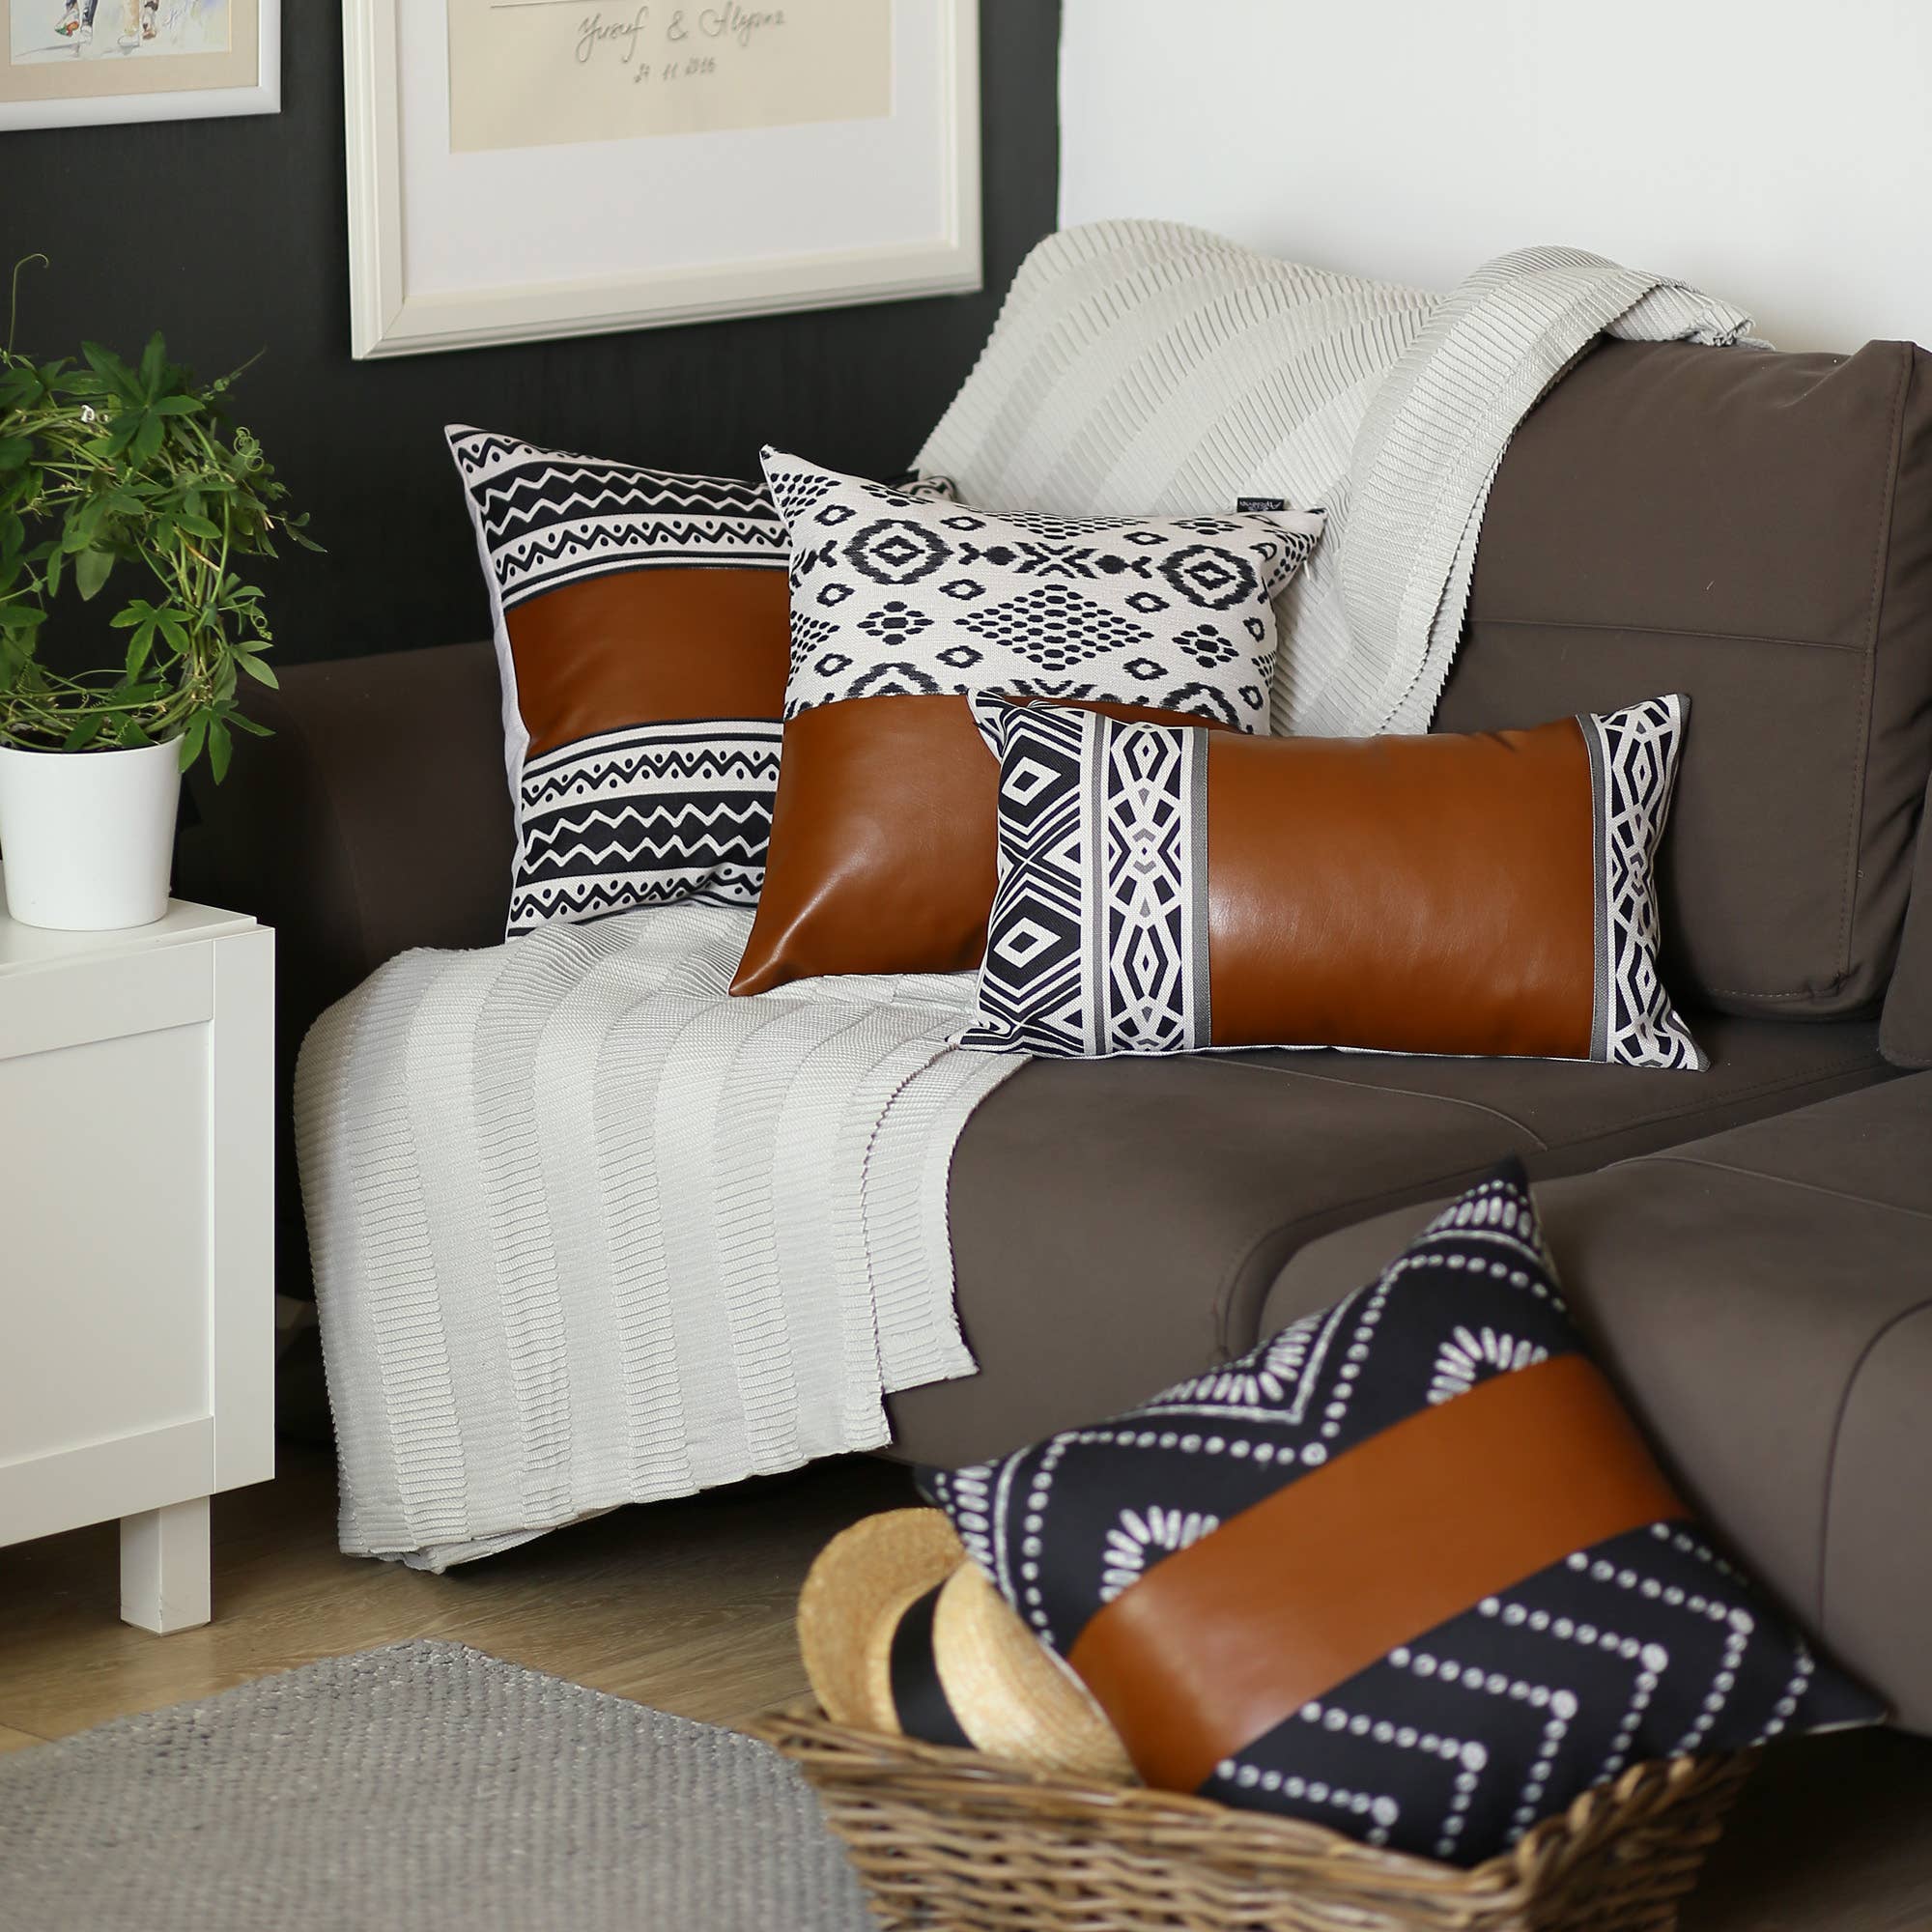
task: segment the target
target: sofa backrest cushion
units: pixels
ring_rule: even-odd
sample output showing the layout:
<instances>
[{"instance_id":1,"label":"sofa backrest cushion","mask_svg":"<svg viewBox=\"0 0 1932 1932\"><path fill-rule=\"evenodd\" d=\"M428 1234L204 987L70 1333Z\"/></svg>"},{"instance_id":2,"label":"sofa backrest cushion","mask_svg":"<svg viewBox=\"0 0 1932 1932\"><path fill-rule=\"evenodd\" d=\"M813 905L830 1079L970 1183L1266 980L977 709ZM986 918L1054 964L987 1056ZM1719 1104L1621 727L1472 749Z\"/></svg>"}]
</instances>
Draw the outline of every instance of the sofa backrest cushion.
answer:
<instances>
[{"instance_id":1,"label":"sofa backrest cushion","mask_svg":"<svg viewBox=\"0 0 1932 1932\"><path fill-rule=\"evenodd\" d=\"M1732 1011L1805 1019L1873 1010L1887 989L1905 916L1918 818L1932 760L1932 355L1906 343L1871 343L1853 356L1712 351L1690 345L1603 342L1560 381L1519 429L1487 507L1463 643L1435 724L1442 731L1522 726L1565 711L1607 711L1663 689L1687 692L1692 714L1662 870L1666 974L1678 997Z\"/></svg>"},{"instance_id":2,"label":"sofa backrest cushion","mask_svg":"<svg viewBox=\"0 0 1932 1932\"><path fill-rule=\"evenodd\" d=\"M1881 1023L1880 1047L1886 1059L1897 1066L1932 1069L1932 785L1928 787L1918 837L1913 886L1895 970L1887 993Z\"/></svg>"}]
</instances>

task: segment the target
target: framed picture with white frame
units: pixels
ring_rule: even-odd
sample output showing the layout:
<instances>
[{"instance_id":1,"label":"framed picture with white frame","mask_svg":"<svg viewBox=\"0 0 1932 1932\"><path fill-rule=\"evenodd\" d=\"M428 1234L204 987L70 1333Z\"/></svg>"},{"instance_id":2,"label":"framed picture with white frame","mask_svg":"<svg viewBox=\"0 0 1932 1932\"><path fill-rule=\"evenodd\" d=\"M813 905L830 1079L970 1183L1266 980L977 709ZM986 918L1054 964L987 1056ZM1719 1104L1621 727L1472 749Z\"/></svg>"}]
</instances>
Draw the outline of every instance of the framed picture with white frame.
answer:
<instances>
[{"instance_id":1,"label":"framed picture with white frame","mask_svg":"<svg viewBox=\"0 0 1932 1932\"><path fill-rule=\"evenodd\" d=\"M0 0L0 130L272 113L280 111L280 0Z\"/></svg>"},{"instance_id":2,"label":"framed picture with white frame","mask_svg":"<svg viewBox=\"0 0 1932 1932\"><path fill-rule=\"evenodd\" d=\"M783 4L582 4L582 0L344 0L353 352L364 358L972 290L980 286L978 0L783 0Z\"/></svg>"}]
</instances>

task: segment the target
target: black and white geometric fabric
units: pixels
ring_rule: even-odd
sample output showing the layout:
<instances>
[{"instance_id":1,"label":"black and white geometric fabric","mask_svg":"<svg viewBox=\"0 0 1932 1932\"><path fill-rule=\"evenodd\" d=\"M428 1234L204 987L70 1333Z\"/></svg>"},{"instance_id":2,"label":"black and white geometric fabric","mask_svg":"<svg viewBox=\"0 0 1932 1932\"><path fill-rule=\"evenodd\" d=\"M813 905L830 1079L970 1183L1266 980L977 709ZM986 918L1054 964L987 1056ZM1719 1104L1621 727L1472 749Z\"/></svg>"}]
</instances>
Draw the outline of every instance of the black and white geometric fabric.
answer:
<instances>
[{"instance_id":1,"label":"black and white geometric fabric","mask_svg":"<svg viewBox=\"0 0 1932 1932\"><path fill-rule=\"evenodd\" d=\"M960 1036L957 1044L1059 1057L1179 1053L1211 1044L1206 909L1206 731L1140 724L1114 724L1090 711L1050 706L1017 706L982 696L974 710L1001 754L998 885L979 987L980 1021Z\"/></svg>"},{"instance_id":2,"label":"black and white geometric fabric","mask_svg":"<svg viewBox=\"0 0 1932 1932\"><path fill-rule=\"evenodd\" d=\"M1613 1064L1695 1068L1708 1064L1675 1009L1660 977L1661 925L1655 880L1655 858L1667 821L1688 709L1688 697L1669 694L1603 716L1579 716L1591 762L1598 858L1596 1002L1592 1029L1592 1058Z\"/></svg>"},{"instance_id":3,"label":"black and white geometric fabric","mask_svg":"<svg viewBox=\"0 0 1932 1932\"><path fill-rule=\"evenodd\" d=\"M1361 1839L1467 1865L1509 1847L1534 1823L1638 1760L1744 1747L1779 1735L1879 1722L1883 1707L1821 1658L1694 1522L1679 1518L1614 1536L1498 1588L1309 1701L1218 1765L1201 1790L1231 1804L1310 1817ZM1585 1349L1565 1309L1520 1166L1513 1161L1445 1210L1374 1283L1239 1357L1097 1427L1070 1430L1009 1458L950 1473L922 1472L922 1488L952 1519L969 1553L1046 1644L1065 1659L1094 1615L1177 1552L1386 1429L1497 1378Z\"/></svg>"},{"instance_id":4,"label":"black and white geometric fabric","mask_svg":"<svg viewBox=\"0 0 1932 1932\"><path fill-rule=\"evenodd\" d=\"M776 692L770 716L713 719L611 718L609 726L530 756L513 641L518 611L610 574L670 568L783 570L789 557L785 526L762 482L670 472L543 447L479 429L453 424L447 431L491 591L494 632L504 696L505 753L518 836L507 931L511 936L554 921L580 921L682 897L743 905L754 904L763 881L781 735ZM906 486L921 499L948 500L952 486L939 480ZM546 674L525 660L524 678Z\"/></svg>"},{"instance_id":5,"label":"black and white geometric fabric","mask_svg":"<svg viewBox=\"0 0 1932 1932\"><path fill-rule=\"evenodd\" d=\"M760 482L669 472L542 447L479 429L451 424L445 432L469 499L487 573L503 607L595 575L642 567L783 566L787 557L784 525Z\"/></svg>"},{"instance_id":6,"label":"black and white geometric fabric","mask_svg":"<svg viewBox=\"0 0 1932 1932\"><path fill-rule=\"evenodd\" d=\"M1001 761L997 884L974 1020L953 1041L968 1048L1066 1058L1188 1052L1212 1045L1208 904L1208 747L1199 727L1119 723L1099 714L979 696L974 714ZM1654 862L1670 804L1688 700L1674 695L1577 721L1590 754L1596 854L1592 1060L1637 1067L1701 1069L1708 1062L1669 1000L1661 976ZM1281 1040L1281 1047L1314 1047L1321 1041Z\"/></svg>"},{"instance_id":7,"label":"black and white geometric fabric","mask_svg":"<svg viewBox=\"0 0 1932 1932\"><path fill-rule=\"evenodd\" d=\"M1325 523L1321 511L1171 518L1108 519L993 514L955 503L923 501L903 491L827 470L766 447L764 472L790 529L793 650L785 717L832 701L876 695L1006 694L1109 700L1179 710L1252 731L1264 728L1278 639L1271 601L1312 552Z\"/></svg>"}]
</instances>

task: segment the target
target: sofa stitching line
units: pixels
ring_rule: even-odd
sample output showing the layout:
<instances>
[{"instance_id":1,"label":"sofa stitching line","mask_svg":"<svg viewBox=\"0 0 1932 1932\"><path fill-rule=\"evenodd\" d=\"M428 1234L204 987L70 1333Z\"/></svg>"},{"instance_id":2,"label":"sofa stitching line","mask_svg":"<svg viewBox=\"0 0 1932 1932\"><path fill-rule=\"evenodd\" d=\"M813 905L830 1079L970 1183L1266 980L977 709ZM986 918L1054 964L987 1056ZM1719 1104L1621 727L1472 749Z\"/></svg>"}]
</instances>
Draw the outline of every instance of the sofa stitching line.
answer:
<instances>
[{"instance_id":1,"label":"sofa stitching line","mask_svg":"<svg viewBox=\"0 0 1932 1932\"><path fill-rule=\"evenodd\" d=\"M1821 1083L1850 1072L1871 1069L1870 1058L1859 1057L1810 1072L1735 1090L1730 1099L1746 1100ZM1551 1151L1553 1147L1525 1122L1496 1108L1459 1096L1399 1087L1375 1087L1369 1090L1427 1100L1436 1100L1491 1115L1530 1136L1539 1151ZM1279 1077L1300 1078L1327 1085L1361 1089L1366 1083L1343 1080L1295 1068L1256 1065L1242 1070L1266 1073ZM1674 1113L1689 1114L1689 1109L1664 1109L1650 1114L1629 1117L1607 1132L1614 1133L1670 1119ZM1601 1132L1556 1144L1562 1148L1584 1146L1607 1136ZM1586 1065L1595 1063L1549 1063Z\"/></svg>"},{"instance_id":2,"label":"sofa stitching line","mask_svg":"<svg viewBox=\"0 0 1932 1932\"><path fill-rule=\"evenodd\" d=\"M1719 997L1736 997L1769 1001L1807 1000L1835 993L1845 982L1849 973L1839 972L1821 986L1782 990L1711 987L1711 993Z\"/></svg>"},{"instance_id":3,"label":"sofa stitching line","mask_svg":"<svg viewBox=\"0 0 1932 1932\"><path fill-rule=\"evenodd\" d=\"M1234 1286L1259 1251L1282 1235L1337 1210L1350 1218L1339 1220L1327 1232L1340 1233L1380 1213L1401 1211L1402 1207L1423 1205L1435 1199L1440 1190L1472 1184L1495 1167L1495 1159L1485 1159L1447 1174L1433 1176L1418 1184L1406 1202L1388 1202L1386 1195L1359 1197L1337 1207L1333 1204L1271 1225L1250 1239L1223 1269L1213 1305L1215 1339L1222 1363L1232 1359L1235 1352L1230 1328ZM1304 1240L1290 1253L1290 1262L1310 1244Z\"/></svg>"},{"instance_id":4,"label":"sofa stitching line","mask_svg":"<svg viewBox=\"0 0 1932 1932\"><path fill-rule=\"evenodd\" d=\"M1404 1087L1374 1085L1313 1072L1299 1067L1254 1064L1239 1069L1279 1078L1299 1079L1325 1086L1388 1094L1418 1099L1442 1102L1487 1115L1530 1137L1539 1151L1548 1151L1548 1145L1524 1122L1499 1108L1454 1094L1438 1094Z\"/></svg>"},{"instance_id":5,"label":"sofa stitching line","mask_svg":"<svg viewBox=\"0 0 1932 1932\"><path fill-rule=\"evenodd\" d=\"M1623 623L1564 618L1504 617L1486 615L1470 619L1471 630L1492 626L1692 638L1743 645L1823 650L1845 654L1860 654L1865 647L1857 641L1841 642L1821 639L1780 636L1757 632L1733 632L1635 621Z\"/></svg>"},{"instance_id":6,"label":"sofa stitching line","mask_svg":"<svg viewBox=\"0 0 1932 1932\"><path fill-rule=\"evenodd\" d=\"M1234 1353L1230 1330L1234 1286L1256 1253L1266 1242L1316 1217L1311 1212L1264 1228L1224 1264L1212 1302L1214 1338L1223 1362ZM1379 1087L1370 1090L1413 1098L1436 1100L1488 1115L1528 1136L1539 1152L1573 1152L1616 1134L1670 1118L1667 1113L1634 1118L1604 1133L1551 1146L1526 1124L1496 1109L1453 1095L1438 1095L1407 1089ZM1823 1083L1846 1072L1866 1068L1869 1063L1860 1059L1812 1074L1737 1091L1731 1099L1746 1100ZM1362 1083L1345 1081L1296 1068L1251 1065L1238 1070L1304 1080L1317 1084L1360 1088ZM1427 1181L1417 1199L1432 1199L1435 1192L1454 1183L1454 1176L1436 1176ZM1609 1164L1611 1168L1666 1157L1666 1151L1658 1149ZM1491 1159L1461 1169L1463 1175L1479 1177L1495 1164ZM1331 1232L1339 1232L1365 1217L1356 1212L1354 1220L1338 1220ZM1368 1196L1343 1205L1350 1212L1367 1206ZM1404 1204L1385 1203L1372 1212L1394 1211ZM1583 1179L1590 1170L1584 1170L1557 1178Z\"/></svg>"},{"instance_id":7,"label":"sofa stitching line","mask_svg":"<svg viewBox=\"0 0 1932 1932\"><path fill-rule=\"evenodd\" d=\"M1775 1186L1818 1194L1850 1205L1898 1213L1916 1219L1932 1220L1932 1209L1915 1208L1822 1183L1765 1172L1694 1154L1686 1150L1666 1150L1635 1159L1695 1167Z\"/></svg>"},{"instance_id":8,"label":"sofa stitching line","mask_svg":"<svg viewBox=\"0 0 1932 1932\"><path fill-rule=\"evenodd\" d=\"M1932 1310L1932 1296L1895 1313L1867 1340L1845 1382L1833 1421L1827 1457L1818 1531L1815 1627L1822 1637L1826 1631L1826 1590L1831 1536L1832 1507L1842 1437L1856 1388L1880 1345L1901 1324Z\"/></svg>"},{"instance_id":9,"label":"sofa stitching line","mask_svg":"<svg viewBox=\"0 0 1932 1932\"><path fill-rule=\"evenodd\" d=\"M1896 491L1905 401L1914 363L1910 349L1901 347L1890 407L1885 469L1880 477L1878 514L1875 525L1857 760L1847 826L1841 904L1841 980L1851 973L1854 930L1858 898L1859 860L1872 732L1878 650L1884 612L1885 569L1896 508Z\"/></svg>"}]
</instances>

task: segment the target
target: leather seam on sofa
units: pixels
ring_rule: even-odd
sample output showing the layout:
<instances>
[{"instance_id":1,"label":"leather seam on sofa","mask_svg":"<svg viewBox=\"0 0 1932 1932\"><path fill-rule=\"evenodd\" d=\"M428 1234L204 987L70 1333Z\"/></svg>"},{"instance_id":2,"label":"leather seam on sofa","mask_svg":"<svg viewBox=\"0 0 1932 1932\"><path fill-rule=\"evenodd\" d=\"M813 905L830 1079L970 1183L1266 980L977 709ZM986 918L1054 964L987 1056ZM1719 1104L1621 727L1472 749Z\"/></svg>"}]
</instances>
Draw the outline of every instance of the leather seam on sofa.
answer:
<instances>
[{"instance_id":1,"label":"leather seam on sofa","mask_svg":"<svg viewBox=\"0 0 1932 1932\"><path fill-rule=\"evenodd\" d=\"M1278 1223L1254 1237L1220 1268L1211 1307L1215 1349L1223 1362L1254 1346L1255 1334L1236 1334L1234 1320L1258 1256L1277 1250L1281 1258L1270 1264L1255 1313L1257 1329L1269 1284L1305 1242L1292 1239L1294 1231L1318 1220L1338 1229L1403 1207L1385 1193L1324 1206L1321 1211ZM1539 1180L1574 1178L1595 1170L1586 1151L1594 1145L1671 1117L1670 1111L1623 1121L1606 1133L1551 1145L1505 1111L1457 1096L1390 1088L1378 1090L1425 1100L1439 1100L1485 1114L1525 1136L1533 1145L1531 1151L1554 1155L1563 1163L1559 1172L1538 1177ZM1837 1066L1739 1090L1731 1100L1746 1103L1772 1094L1795 1093L1868 1067L1866 1061L1850 1059ZM1412 1203L1448 1197L1491 1172L1494 1161L1484 1160L1447 1174L1434 1176L1404 1191ZM1330 1087L1353 1084L1293 1067L1256 1065L1243 1070L1299 1078ZM1611 1163L1604 1172L1638 1161L1678 1158L1670 1150L1657 1150ZM1702 1137L1693 1125L1691 1139Z\"/></svg>"},{"instance_id":2,"label":"leather seam on sofa","mask_svg":"<svg viewBox=\"0 0 1932 1932\"><path fill-rule=\"evenodd\" d=\"M1254 1347L1255 1333L1243 1339L1233 1333L1233 1322L1239 1285L1253 1274L1255 1258L1270 1250L1278 1251L1264 1266L1261 1288L1255 1303L1253 1328L1258 1330L1269 1289L1289 1261L1308 1242L1291 1240L1284 1248L1283 1237L1313 1222L1326 1222L1338 1230L1374 1217L1376 1213L1405 1205L1389 1200L1386 1192L1337 1204L1280 1222L1250 1240L1223 1271L1212 1304L1217 1360L1223 1363ZM1412 1202L1425 1202L1460 1192L1492 1173L1496 1163L1487 1158L1444 1176L1433 1177L1408 1193Z\"/></svg>"},{"instance_id":3,"label":"leather seam on sofa","mask_svg":"<svg viewBox=\"0 0 1932 1932\"><path fill-rule=\"evenodd\" d=\"M1816 1598L1813 1627L1821 1633L1829 1633L1826 1604L1839 1451L1844 1431L1861 1379L1889 1338L1905 1324L1932 1312L1932 1297L1928 1297L1893 1314L1866 1340L1845 1382L1833 1416L1822 1488L1822 1520L1819 1526Z\"/></svg>"},{"instance_id":4,"label":"leather seam on sofa","mask_svg":"<svg viewBox=\"0 0 1932 1932\"><path fill-rule=\"evenodd\" d=\"M1575 619L1562 617L1502 617L1484 613L1483 627L1513 627L1550 631L1571 631L1622 636L1640 630L1645 634L1737 644L1833 651L1850 655L1868 655L1868 647L1858 642L1744 631L1736 632L1661 624Z\"/></svg>"},{"instance_id":5,"label":"leather seam on sofa","mask_svg":"<svg viewBox=\"0 0 1932 1932\"><path fill-rule=\"evenodd\" d=\"M1486 1114L1528 1137L1537 1151L1557 1151L1526 1122L1499 1108L1459 1095L1393 1086L1378 1086L1376 1090L1410 1098L1444 1103ZM1869 1070L1869 1060L1861 1056L1800 1075L1738 1089L1729 1098L1747 1101L1764 1095L1795 1090L1836 1078L1847 1073ZM1295 1067L1273 1065L1254 1065L1241 1070L1307 1080L1321 1084L1353 1089L1360 1084ZM1687 1108L1665 1108L1650 1114L1621 1118L1611 1132L1617 1135L1691 1111ZM1589 1145L1588 1139L1559 1143L1561 1151Z\"/></svg>"},{"instance_id":6,"label":"leather seam on sofa","mask_svg":"<svg viewBox=\"0 0 1932 1932\"><path fill-rule=\"evenodd\" d=\"M1897 368L1891 392L1880 490L1880 512L1875 524L1861 697L1859 741L1847 832L1847 862L1840 897L1842 912L1839 984L1851 972L1859 868L1857 861L1861 845L1878 664L1878 648L1883 627L1887 575L1896 505L1898 465L1901 455L1906 398L1914 367L1914 357L1908 353L1897 357Z\"/></svg>"},{"instance_id":7,"label":"leather seam on sofa","mask_svg":"<svg viewBox=\"0 0 1932 1932\"><path fill-rule=\"evenodd\" d=\"M1548 1145L1525 1122L1498 1108L1459 1095L1395 1086L1378 1086L1376 1091L1427 1102L1439 1102L1485 1115L1529 1137L1538 1151L1548 1151ZM1264 1063L1254 1063L1241 1066L1238 1070L1281 1078L1299 1079L1325 1086L1359 1091L1361 1083L1341 1079L1296 1066Z\"/></svg>"},{"instance_id":8,"label":"leather seam on sofa","mask_svg":"<svg viewBox=\"0 0 1932 1932\"><path fill-rule=\"evenodd\" d=\"M1641 1161L1701 1168L1744 1179L1761 1181L1771 1186L1817 1194L1860 1208L1893 1213L1915 1219L1932 1221L1932 1210L1918 1208L1831 1185L1724 1162L1680 1151L1666 1150L1646 1155L1634 1156L1631 1161L1612 1164L1618 1168Z\"/></svg>"}]
</instances>

